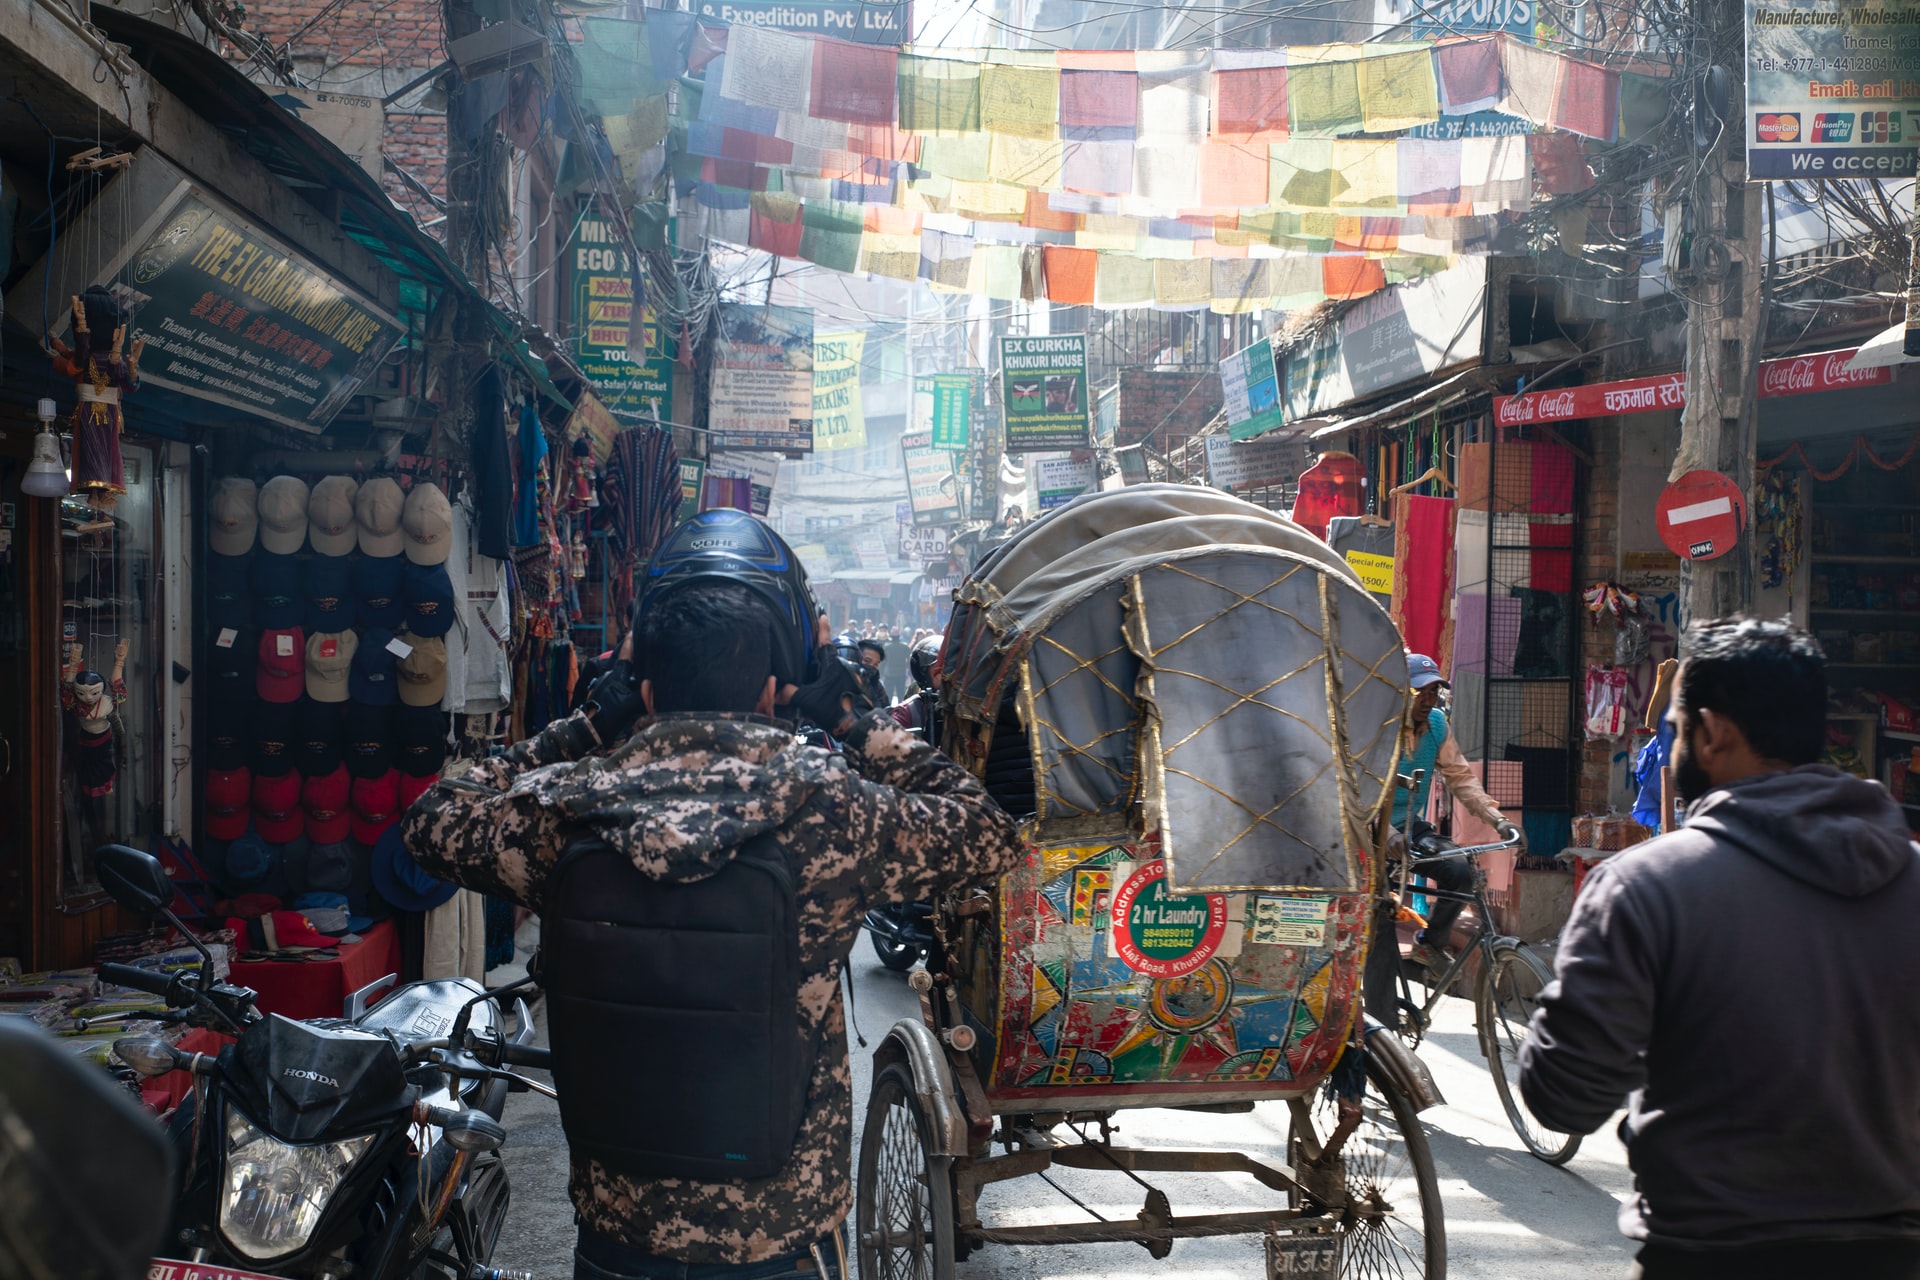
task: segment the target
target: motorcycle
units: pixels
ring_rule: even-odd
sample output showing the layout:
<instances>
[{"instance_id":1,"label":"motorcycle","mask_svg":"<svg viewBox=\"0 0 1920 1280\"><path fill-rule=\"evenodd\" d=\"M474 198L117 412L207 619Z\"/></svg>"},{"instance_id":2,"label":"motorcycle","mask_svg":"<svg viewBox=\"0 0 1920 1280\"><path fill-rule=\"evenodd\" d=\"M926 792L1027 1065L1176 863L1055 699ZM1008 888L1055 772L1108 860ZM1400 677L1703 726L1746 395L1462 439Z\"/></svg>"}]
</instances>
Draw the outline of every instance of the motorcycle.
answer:
<instances>
[{"instance_id":1,"label":"motorcycle","mask_svg":"<svg viewBox=\"0 0 1920 1280\"><path fill-rule=\"evenodd\" d=\"M164 918L202 954L199 969L167 975L112 962L99 966L101 980L162 996L169 1010L160 1020L223 1032L236 1040L215 1055L185 1053L157 1036L123 1038L114 1044L118 1056L143 1077L187 1069L196 1083L169 1126L180 1170L166 1246L185 1256L154 1259L151 1280L531 1280L531 1276L490 1266L507 1211L510 1189L498 1152L506 1137L500 1118L508 1093L553 1090L505 1068L549 1066L549 1051L532 1046L534 1023L524 999L515 998L515 1031L508 1035L501 1014L503 997L533 984L529 978L489 991L467 979L418 982L397 988L392 974L350 995L342 1018L290 1019L258 1012L252 989L214 981L211 952L166 908L174 892L156 858L131 848L107 845L96 856L101 883L117 903L138 915Z\"/></svg>"},{"instance_id":2,"label":"motorcycle","mask_svg":"<svg viewBox=\"0 0 1920 1280\"><path fill-rule=\"evenodd\" d=\"M933 942L931 901L882 905L866 912L862 927L872 935L872 944L883 966L893 972L904 972L925 959Z\"/></svg>"}]
</instances>

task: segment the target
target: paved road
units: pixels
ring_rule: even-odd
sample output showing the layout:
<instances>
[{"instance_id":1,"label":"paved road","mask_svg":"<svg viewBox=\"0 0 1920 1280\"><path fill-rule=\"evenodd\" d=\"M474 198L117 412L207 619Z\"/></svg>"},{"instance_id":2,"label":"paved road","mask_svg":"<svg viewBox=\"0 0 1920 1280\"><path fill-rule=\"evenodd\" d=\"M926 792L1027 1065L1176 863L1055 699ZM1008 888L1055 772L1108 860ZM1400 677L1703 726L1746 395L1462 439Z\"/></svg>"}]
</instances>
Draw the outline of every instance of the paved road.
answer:
<instances>
[{"instance_id":1,"label":"paved road","mask_svg":"<svg viewBox=\"0 0 1920 1280\"><path fill-rule=\"evenodd\" d=\"M1451 1277L1461 1280L1589 1280L1625 1275L1631 1253L1614 1228L1618 1201L1630 1187L1623 1151L1609 1130L1589 1139L1566 1169L1552 1169L1525 1153L1504 1117L1477 1046L1466 1001L1447 1001L1435 1032L1420 1050L1449 1103L1424 1114L1440 1177L1448 1230ZM565 1146L554 1105L533 1095L515 1095L508 1105L506 1158L513 1185L513 1204L495 1264L529 1270L540 1280L568 1280L573 1227L566 1192ZM958 1266L960 1280L1135 1276L1163 1266L1195 1280L1260 1276L1264 1269L1257 1239L1179 1241L1165 1264L1155 1264L1136 1244L1059 1247L988 1247ZM1121 1141L1138 1144L1236 1149L1284 1163L1286 1108L1265 1103L1250 1115L1210 1116L1170 1112L1130 1112L1120 1116ZM916 1016L917 1006L902 977L882 970L864 940L854 954L855 1019L871 1046L897 1018ZM1157 1177L1178 1212L1270 1205L1273 1196L1242 1175L1186 1175ZM1079 1211L1043 1182L1027 1179L994 1187L983 1201L990 1220L1006 1224L1075 1220ZM1052 1176L1107 1216L1130 1217L1140 1208L1134 1185L1123 1177L1063 1170ZM857 1133L870 1077L868 1051L854 1049Z\"/></svg>"}]
</instances>

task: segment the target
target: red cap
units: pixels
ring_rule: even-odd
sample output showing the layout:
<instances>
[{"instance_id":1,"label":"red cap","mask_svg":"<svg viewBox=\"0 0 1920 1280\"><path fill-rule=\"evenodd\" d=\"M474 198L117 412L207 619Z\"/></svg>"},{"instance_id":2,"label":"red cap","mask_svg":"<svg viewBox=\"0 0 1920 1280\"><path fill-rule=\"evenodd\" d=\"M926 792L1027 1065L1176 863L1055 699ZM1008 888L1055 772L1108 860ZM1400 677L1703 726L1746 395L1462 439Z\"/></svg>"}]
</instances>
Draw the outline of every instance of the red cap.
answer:
<instances>
[{"instance_id":1,"label":"red cap","mask_svg":"<svg viewBox=\"0 0 1920 1280\"><path fill-rule=\"evenodd\" d=\"M370 846L377 843L382 833L400 819L401 813L399 797L399 772L390 768L378 778L354 778L351 783L351 830L355 839Z\"/></svg>"},{"instance_id":2,"label":"red cap","mask_svg":"<svg viewBox=\"0 0 1920 1280\"><path fill-rule=\"evenodd\" d=\"M255 918L229 918L225 923L243 943L244 949L271 952L297 948L319 949L339 946L339 940L320 933L304 915L296 911L277 910Z\"/></svg>"},{"instance_id":3,"label":"red cap","mask_svg":"<svg viewBox=\"0 0 1920 1280\"><path fill-rule=\"evenodd\" d=\"M306 644L303 629L296 627L291 629L263 631L259 642L256 686L258 697L267 702L284 703L297 701L306 693Z\"/></svg>"},{"instance_id":4,"label":"red cap","mask_svg":"<svg viewBox=\"0 0 1920 1280\"><path fill-rule=\"evenodd\" d=\"M315 844L331 844L347 840L350 833L350 777L342 764L329 774L306 778L301 793L301 802L306 814L306 832Z\"/></svg>"},{"instance_id":5,"label":"red cap","mask_svg":"<svg viewBox=\"0 0 1920 1280\"><path fill-rule=\"evenodd\" d=\"M425 792L433 787L439 780L439 774L418 778L402 774L399 783L399 799L402 812L410 808Z\"/></svg>"},{"instance_id":6,"label":"red cap","mask_svg":"<svg viewBox=\"0 0 1920 1280\"><path fill-rule=\"evenodd\" d=\"M243 767L238 769L208 772L205 785L205 825L208 838L219 840L234 840L245 834L249 819L252 785L250 770Z\"/></svg>"},{"instance_id":7,"label":"red cap","mask_svg":"<svg viewBox=\"0 0 1920 1280\"><path fill-rule=\"evenodd\" d=\"M300 805L302 779L296 771L280 777L256 777L253 782L253 808L255 827L260 837L270 843L285 843L298 837L304 832L305 820Z\"/></svg>"}]
</instances>

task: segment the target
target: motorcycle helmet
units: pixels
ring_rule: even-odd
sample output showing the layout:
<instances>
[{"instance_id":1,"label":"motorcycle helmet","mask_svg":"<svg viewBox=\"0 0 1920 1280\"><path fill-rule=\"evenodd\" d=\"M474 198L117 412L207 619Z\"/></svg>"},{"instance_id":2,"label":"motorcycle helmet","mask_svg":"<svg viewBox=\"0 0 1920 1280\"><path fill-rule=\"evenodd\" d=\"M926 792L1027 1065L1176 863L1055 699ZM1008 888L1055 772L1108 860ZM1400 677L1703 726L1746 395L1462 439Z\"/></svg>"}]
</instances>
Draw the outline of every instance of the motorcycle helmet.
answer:
<instances>
[{"instance_id":1,"label":"motorcycle helmet","mask_svg":"<svg viewBox=\"0 0 1920 1280\"><path fill-rule=\"evenodd\" d=\"M701 512L673 529L646 567L634 608L636 620L652 602L670 592L698 582L724 582L742 585L764 599L776 622L772 638L773 673L782 684L806 684L815 654L819 611L805 573L789 545L770 526L750 514L728 507Z\"/></svg>"},{"instance_id":2,"label":"motorcycle helmet","mask_svg":"<svg viewBox=\"0 0 1920 1280\"><path fill-rule=\"evenodd\" d=\"M942 651L944 637L937 634L925 637L913 646L909 658L909 667L912 680L920 689L931 690L933 673Z\"/></svg>"}]
</instances>

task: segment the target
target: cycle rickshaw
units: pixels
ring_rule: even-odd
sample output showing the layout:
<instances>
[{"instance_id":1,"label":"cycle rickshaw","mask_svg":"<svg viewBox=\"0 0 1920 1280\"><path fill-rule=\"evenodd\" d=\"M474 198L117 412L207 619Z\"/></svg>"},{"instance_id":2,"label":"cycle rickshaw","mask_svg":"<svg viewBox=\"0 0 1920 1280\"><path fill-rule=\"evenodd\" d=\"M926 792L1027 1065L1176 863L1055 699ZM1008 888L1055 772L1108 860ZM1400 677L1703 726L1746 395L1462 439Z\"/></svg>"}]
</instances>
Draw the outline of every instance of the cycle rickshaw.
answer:
<instances>
[{"instance_id":1,"label":"cycle rickshaw","mask_svg":"<svg viewBox=\"0 0 1920 1280\"><path fill-rule=\"evenodd\" d=\"M943 657L943 747L1025 823L1029 855L995 886L939 902L927 969L911 974L923 1016L896 1024L877 1049L858 1167L855 1237L865 1280L953 1276L955 1262L982 1245L1132 1241L1162 1259L1177 1238L1264 1235L1269 1276L1445 1275L1446 1244L1438 1186L1417 1112L1441 1100L1423 1066L1393 1037L1362 1019L1360 990L1388 791L1409 690L1401 641L1391 621L1326 545L1288 521L1216 490L1148 484L1080 498L1031 525L984 560L960 587ZM1113 1139L1112 1115L1132 1107L1239 1113L1265 1101L1287 1107L1286 1162L1256 1160L1244 1152L1124 1146ZM1111 1171L1148 1188L1137 1216L1113 1220L1084 1205L1078 1221L997 1226L980 1208L983 1189L1055 1168ZM1183 1213L1140 1175L1159 1172L1245 1173L1273 1194L1271 1209Z\"/></svg>"}]
</instances>

